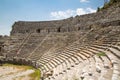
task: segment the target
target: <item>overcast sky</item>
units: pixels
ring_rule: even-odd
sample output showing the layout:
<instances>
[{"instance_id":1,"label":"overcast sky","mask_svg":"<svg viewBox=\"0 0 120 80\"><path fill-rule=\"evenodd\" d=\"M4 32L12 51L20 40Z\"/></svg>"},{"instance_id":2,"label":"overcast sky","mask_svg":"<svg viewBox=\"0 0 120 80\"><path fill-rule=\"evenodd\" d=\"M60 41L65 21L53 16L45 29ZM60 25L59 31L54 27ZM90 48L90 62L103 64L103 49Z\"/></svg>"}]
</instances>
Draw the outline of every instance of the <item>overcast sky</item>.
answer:
<instances>
[{"instance_id":1,"label":"overcast sky","mask_svg":"<svg viewBox=\"0 0 120 80\"><path fill-rule=\"evenodd\" d=\"M15 21L42 21L55 20L67 18L72 16L81 15L89 13L92 13L96 11L97 7L99 7L103 5L104 1L105 0L0 0L0 35L9 35L12 26Z\"/></svg>"}]
</instances>

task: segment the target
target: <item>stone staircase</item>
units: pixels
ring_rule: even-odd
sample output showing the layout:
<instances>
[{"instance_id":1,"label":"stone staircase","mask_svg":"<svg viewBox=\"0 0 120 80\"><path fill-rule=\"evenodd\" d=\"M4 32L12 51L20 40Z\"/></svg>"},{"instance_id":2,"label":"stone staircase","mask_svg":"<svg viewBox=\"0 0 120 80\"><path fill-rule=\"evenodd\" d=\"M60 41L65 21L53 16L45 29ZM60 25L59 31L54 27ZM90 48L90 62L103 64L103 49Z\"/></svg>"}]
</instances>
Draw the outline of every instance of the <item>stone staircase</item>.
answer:
<instances>
[{"instance_id":1,"label":"stone staircase","mask_svg":"<svg viewBox=\"0 0 120 80\"><path fill-rule=\"evenodd\" d=\"M19 56L25 58L29 56L30 55L30 51L31 53L37 46L45 37L45 35L41 34L33 33L29 35L28 36L26 40L22 40L24 41L20 48L19 49L16 56Z\"/></svg>"}]
</instances>

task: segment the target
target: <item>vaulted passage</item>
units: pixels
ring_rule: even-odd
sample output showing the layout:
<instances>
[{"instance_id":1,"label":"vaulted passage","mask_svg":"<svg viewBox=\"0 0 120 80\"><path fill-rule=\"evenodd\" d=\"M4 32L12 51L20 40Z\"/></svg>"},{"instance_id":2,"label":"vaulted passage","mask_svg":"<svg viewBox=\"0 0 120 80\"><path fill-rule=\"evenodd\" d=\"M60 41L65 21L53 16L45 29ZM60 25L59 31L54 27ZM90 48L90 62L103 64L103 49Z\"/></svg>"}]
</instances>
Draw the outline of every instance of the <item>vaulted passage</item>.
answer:
<instances>
[{"instance_id":1,"label":"vaulted passage","mask_svg":"<svg viewBox=\"0 0 120 80\"><path fill-rule=\"evenodd\" d=\"M39 33L41 32L41 29L37 29L36 32Z\"/></svg>"},{"instance_id":2,"label":"vaulted passage","mask_svg":"<svg viewBox=\"0 0 120 80\"><path fill-rule=\"evenodd\" d=\"M57 32L60 32L60 26L57 30Z\"/></svg>"},{"instance_id":3,"label":"vaulted passage","mask_svg":"<svg viewBox=\"0 0 120 80\"><path fill-rule=\"evenodd\" d=\"M2 52L2 47L0 47L0 52Z\"/></svg>"}]
</instances>

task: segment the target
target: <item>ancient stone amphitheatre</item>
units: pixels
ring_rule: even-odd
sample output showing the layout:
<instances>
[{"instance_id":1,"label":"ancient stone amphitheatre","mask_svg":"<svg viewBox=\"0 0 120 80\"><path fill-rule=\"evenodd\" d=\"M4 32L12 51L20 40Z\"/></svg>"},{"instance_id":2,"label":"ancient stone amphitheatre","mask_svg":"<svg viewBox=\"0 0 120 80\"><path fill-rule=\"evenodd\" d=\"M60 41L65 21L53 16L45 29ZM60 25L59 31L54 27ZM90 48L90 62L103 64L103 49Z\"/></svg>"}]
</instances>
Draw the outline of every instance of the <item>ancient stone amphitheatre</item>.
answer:
<instances>
[{"instance_id":1,"label":"ancient stone amphitheatre","mask_svg":"<svg viewBox=\"0 0 120 80\"><path fill-rule=\"evenodd\" d=\"M72 17L67 19L62 20L50 21L31 22L23 21L19 21L14 23L12 27L11 35L7 37L8 36L1 36L0 39L0 63L8 63L33 66L41 71L41 76L40 80L120 80L120 3L117 3L107 8L95 13ZM1 77L0 80L2 80Z\"/></svg>"}]
</instances>

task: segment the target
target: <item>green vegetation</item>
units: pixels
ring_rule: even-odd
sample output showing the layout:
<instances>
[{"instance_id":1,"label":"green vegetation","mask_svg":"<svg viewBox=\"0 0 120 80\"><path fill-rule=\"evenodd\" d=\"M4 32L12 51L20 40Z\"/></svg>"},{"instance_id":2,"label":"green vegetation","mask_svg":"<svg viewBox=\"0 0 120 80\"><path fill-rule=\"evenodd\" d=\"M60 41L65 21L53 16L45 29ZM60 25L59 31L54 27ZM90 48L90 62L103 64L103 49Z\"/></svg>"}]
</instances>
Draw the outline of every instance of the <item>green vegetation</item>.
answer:
<instances>
[{"instance_id":1,"label":"green vegetation","mask_svg":"<svg viewBox=\"0 0 120 80\"><path fill-rule=\"evenodd\" d=\"M96 55L98 56L105 56L107 55L103 52L101 52Z\"/></svg>"},{"instance_id":2,"label":"green vegetation","mask_svg":"<svg viewBox=\"0 0 120 80\"><path fill-rule=\"evenodd\" d=\"M99 12L100 11L106 9L115 4L120 2L120 0L110 0L109 2L105 2L103 7L102 8L98 7L97 11Z\"/></svg>"},{"instance_id":3,"label":"green vegetation","mask_svg":"<svg viewBox=\"0 0 120 80\"><path fill-rule=\"evenodd\" d=\"M40 78L40 74L41 76L40 71L39 69L35 69L34 67L30 66L21 65L17 65L6 63L1 66L6 66L11 67L12 65L13 68L17 68L23 71L28 70L34 70L34 73L32 73L28 75L31 79L32 80L39 80ZM21 78L22 78L22 77L21 76Z\"/></svg>"},{"instance_id":4,"label":"green vegetation","mask_svg":"<svg viewBox=\"0 0 120 80\"><path fill-rule=\"evenodd\" d=\"M33 69L35 69L31 66L21 65L17 65L6 63L2 65L5 66L10 66L24 70Z\"/></svg>"},{"instance_id":5,"label":"green vegetation","mask_svg":"<svg viewBox=\"0 0 120 80\"><path fill-rule=\"evenodd\" d=\"M35 72L29 75L32 79L37 80L41 79L40 78L40 70L39 69L35 69L34 68Z\"/></svg>"}]
</instances>

